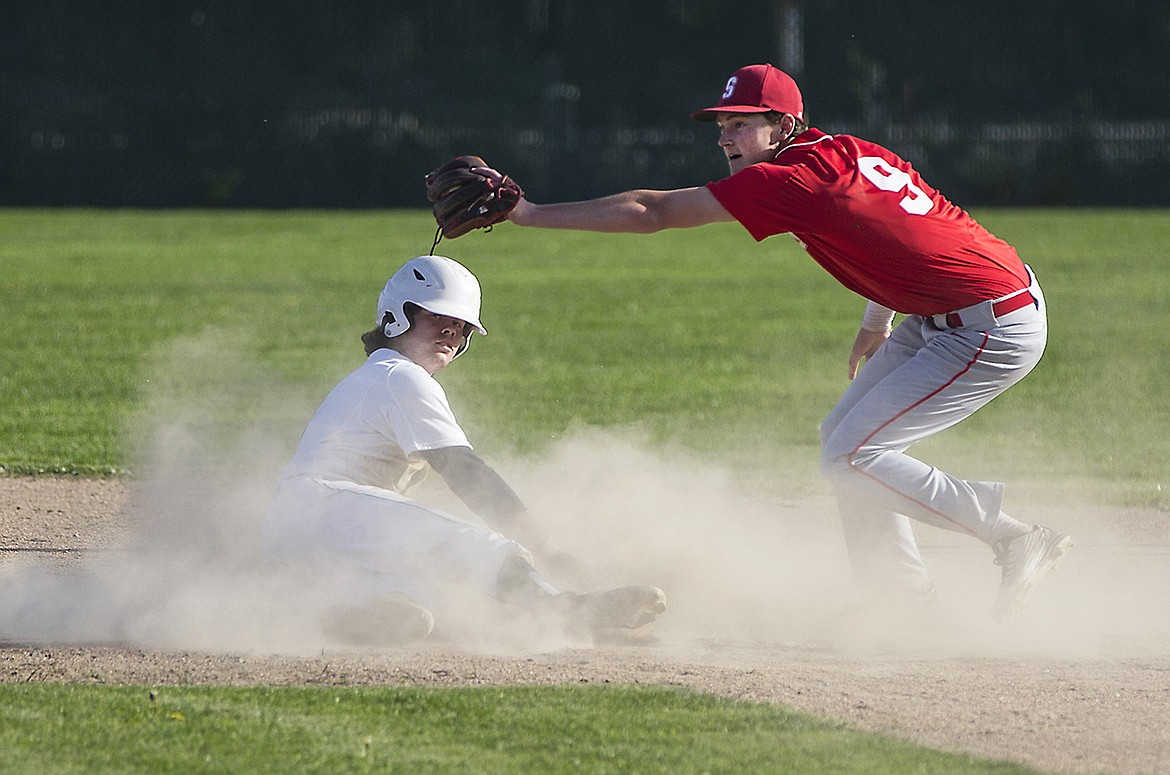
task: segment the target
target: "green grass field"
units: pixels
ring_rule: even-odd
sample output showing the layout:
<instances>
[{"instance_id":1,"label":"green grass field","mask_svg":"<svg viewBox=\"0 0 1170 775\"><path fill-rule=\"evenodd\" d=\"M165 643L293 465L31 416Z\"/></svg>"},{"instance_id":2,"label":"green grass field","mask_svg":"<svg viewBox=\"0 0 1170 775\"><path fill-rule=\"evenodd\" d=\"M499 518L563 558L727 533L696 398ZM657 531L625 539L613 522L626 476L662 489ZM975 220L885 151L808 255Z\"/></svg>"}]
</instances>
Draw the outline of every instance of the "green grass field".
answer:
<instances>
[{"instance_id":1,"label":"green grass field","mask_svg":"<svg viewBox=\"0 0 1170 775\"><path fill-rule=\"evenodd\" d=\"M300 396L311 405L362 357L356 335L372 325L374 299L386 277L405 259L429 251L432 231L428 213L69 212L16 210L0 212L0 288L6 332L0 384L0 466L10 472L111 473L134 468L134 420L160 401L189 400L244 416L279 412L262 394ZM845 360L862 305L784 237L756 244L733 224L646 237L523 230L506 225L440 246L478 274L484 286L486 338L441 377L479 446L535 452L574 425L639 428L655 440L676 443L764 471L782 467L815 478L816 426L844 387ZM1096 480L1125 502L1170 507L1170 404L1162 396L1170 371L1162 352L1170 309L1170 270L1162 252L1170 241L1170 214L1163 211L1073 211L977 212L992 230L1014 243L1039 274L1049 300L1051 332L1047 356L1030 378L959 427L922 446L943 466L959 461L985 479L1064 475ZM304 407L297 405L277 422L301 425Z\"/></svg>"},{"instance_id":2,"label":"green grass field","mask_svg":"<svg viewBox=\"0 0 1170 775\"><path fill-rule=\"evenodd\" d=\"M926 750L773 706L722 699L690 691L640 686L399 689L307 687L303 688L115 687L0 684L0 742L6 754L0 768L7 773L250 773L476 773L578 773L603 774L766 773L801 775L816 772L865 775L1027 773L1026 768Z\"/></svg>"},{"instance_id":3,"label":"green grass field","mask_svg":"<svg viewBox=\"0 0 1170 775\"><path fill-rule=\"evenodd\" d=\"M404 260L429 250L434 227L428 212L308 213L76 211L0 210L0 307L5 330L0 385L0 464L7 473L124 474L140 466L143 429L171 411L196 412L228 430L258 423L292 445L316 401L362 358L358 335L373 324L373 302L387 276ZM642 237L543 232L504 225L439 247L480 275L485 295L483 320L490 333L439 378L481 452L536 453L578 427L635 428L650 441L706 453L752 480L785 471L786 487L816 479L817 424L845 386L845 361L863 305L782 237L758 245L733 225ZM506 689L420 692L399 690L179 689L163 691L165 703L143 703L144 688L0 685L5 771L315 771L862 772L1014 772L1018 770L920 751L765 707L661 690ZM1050 349L1034 374L969 421L925 445L933 461L979 478L1091 480L1096 491L1125 504L1170 508L1170 411L1163 392L1170 372L1162 353L1170 311L1170 274L1163 253L1170 240L1170 214L1163 211L1037 211L977 211L984 224L1017 247L1040 277L1050 305ZM504 710L505 735L482 729L471 742L456 731ZM46 719L58 735L45 739Z\"/></svg>"}]
</instances>

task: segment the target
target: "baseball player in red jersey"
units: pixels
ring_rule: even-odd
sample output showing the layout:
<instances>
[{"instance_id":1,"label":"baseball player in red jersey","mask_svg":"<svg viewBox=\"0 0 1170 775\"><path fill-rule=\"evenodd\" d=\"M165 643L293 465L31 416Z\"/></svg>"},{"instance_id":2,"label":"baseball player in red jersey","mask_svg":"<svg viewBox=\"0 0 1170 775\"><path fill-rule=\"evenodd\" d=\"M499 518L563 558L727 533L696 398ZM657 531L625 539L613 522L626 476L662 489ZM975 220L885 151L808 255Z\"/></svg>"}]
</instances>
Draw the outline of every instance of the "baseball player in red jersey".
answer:
<instances>
[{"instance_id":1,"label":"baseball player in red jersey","mask_svg":"<svg viewBox=\"0 0 1170 775\"><path fill-rule=\"evenodd\" d=\"M1040 359L1047 339L1044 299L1035 277L1010 245L1000 240L925 182L910 164L887 149L856 137L826 134L805 124L802 95L791 77L767 63L741 67L728 80L716 105L691 114L696 120L716 122L731 175L703 186L672 190L635 190L588 201L540 205L522 199L508 218L519 226L643 233L736 220L757 240L789 232L825 270L868 302L848 361L849 387L821 426L823 471L835 487L850 561L860 587L876 594L895 595L915 606L933 602L936 593L912 533L910 519L964 533L990 545L1003 572L994 612L999 619L1023 606L1036 583L1060 561L1071 545L1070 537L1046 527L1027 525L1002 512L1003 484L962 480L905 454L913 444L957 424L1025 376ZM896 312L906 317L891 331Z\"/></svg>"}]
</instances>

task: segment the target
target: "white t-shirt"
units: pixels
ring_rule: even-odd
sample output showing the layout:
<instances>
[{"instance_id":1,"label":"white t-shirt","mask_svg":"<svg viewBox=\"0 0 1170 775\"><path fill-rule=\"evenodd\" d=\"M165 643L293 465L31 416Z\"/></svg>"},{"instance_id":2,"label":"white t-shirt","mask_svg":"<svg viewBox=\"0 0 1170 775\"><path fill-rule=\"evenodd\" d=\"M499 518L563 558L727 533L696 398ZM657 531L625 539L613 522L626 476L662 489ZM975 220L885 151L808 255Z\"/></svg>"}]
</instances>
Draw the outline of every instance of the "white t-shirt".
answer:
<instances>
[{"instance_id":1,"label":"white t-shirt","mask_svg":"<svg viewBox=\"0 0 1170 775\"><path fill-rule=\"evenodd\" d=\"M410 459L411 453L454 446L472 447L453 414L443 388L425 369L394 350L383 348L370 355L365 364L346 377L328 394L307 426L292 460L284 471L284 477L350 482L403 492L426 465L421 459Z\"/></svg>"}]
</instances>

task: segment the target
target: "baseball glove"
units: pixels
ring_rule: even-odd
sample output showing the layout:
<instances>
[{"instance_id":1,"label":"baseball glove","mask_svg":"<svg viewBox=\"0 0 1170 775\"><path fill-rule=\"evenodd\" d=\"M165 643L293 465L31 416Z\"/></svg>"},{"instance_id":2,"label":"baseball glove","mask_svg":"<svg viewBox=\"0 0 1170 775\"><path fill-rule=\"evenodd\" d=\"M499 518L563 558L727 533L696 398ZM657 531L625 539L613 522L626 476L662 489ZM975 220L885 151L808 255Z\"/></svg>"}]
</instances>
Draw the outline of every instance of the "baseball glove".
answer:
<instances>
[{"instance_id":1,"label":"baseball glove","mask_svg":"<svg viewBox=\"0 0 1170 775\"><path fill-rule=\"evenodd\" d=\"M523 195L521 187L510 178L487 165L481 157L464 155L456 157L428 174L425 179L427 197L433 204L433 214L444 238L454 239L476 229L489 227L504 220Z\"/></svg>"}]
</instances>

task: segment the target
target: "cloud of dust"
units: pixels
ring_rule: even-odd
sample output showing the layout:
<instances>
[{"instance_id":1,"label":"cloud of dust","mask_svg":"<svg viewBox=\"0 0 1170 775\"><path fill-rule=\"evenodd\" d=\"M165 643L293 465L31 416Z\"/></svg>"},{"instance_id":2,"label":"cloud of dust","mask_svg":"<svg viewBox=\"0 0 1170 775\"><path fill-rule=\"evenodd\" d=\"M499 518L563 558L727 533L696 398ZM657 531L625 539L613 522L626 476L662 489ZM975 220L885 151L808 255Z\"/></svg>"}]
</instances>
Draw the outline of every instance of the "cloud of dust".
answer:
<instances>
[{"instance_id":1,"label":"cloud of dust","mask_svg":"<svg viewBox=\"0 0 1170 775\"><path fill-rule=\"evenodd\" d=\"M155 354L150 367L143 370L147 410L128 432L137 449L131 467L125 533L116 549L88 554L79 566L62 567L60 563L21 567L5 575L0 586L0 631L8 641L126 645L153 648L224 650L295 650L313 631L295 613L315 604L310 590L297 589L264 566L259 553L259 530L269 495L300 430L289 434L281 425L291 414L307 418L313 400L278 389L278 382L239 355L243 344L230 334L208 330Z\"/></svg>"},{"instance_id":2,"label":"cloud of dust","mask_svg":"<svg viewBox=\"0 0 1170 775\"><path fill-rule=\"evenodd\" d=\"M679 449L652 447L634 432L578 429L538 460L521 461L508 474L534 511L549 524L555 543L576 557L587 572L577 585L595 589L632 584L659 585L668 595L668 612L655 626L657 636L666 640L793 639L804 637L826 612L847 605L852 593L844 550L837 531L835 505L829 497L813 497L806 503L769 503L748 495L719 461Z\"/></svg>"},{"instance_id":3,"label":"cloud of dust","mask_svg":"<svg viewBox=\"0 0 1170 775\"><path fill-rule=\"evenodd\" d=\"M1008 508L1019 518L1072 534L1075 546L1063 563L1036 588L1028 608L1008 621L995 622L990 615L1002 573L990 548L967 536L916 524L924 559L940 593L936 610L909 612L861 597L852 582L835 503L827 484L810 492L807 483L791 482L791 496L783 496L785 472L777 472L767 494L751 491L716 460L685 451L649 446L634 433L581 429L559 443L544 459L515 462L506 472L534 510L550 521L557 541L577 554L592 571L588 581L593 588L636 583L660 585L668 595L668 611L653 628L661 644L683 646L756 643L852 653L952 656L1091 658L1170 653L1170 546L1166 540L1170 514L1149 510L1106 507L1090 485L1062 481L1009 483Z\"/></svg>"},{"instance_id":4,"label":"cloud of dust","mask_svg":"<svg viewBox=\"0 0 1170 775\"><path fill-rule=\"evenodd\" d=\"M1029 483L1025 500L1010 505L1027 518L1073 533L1077 545L1061 567L1038 589L1031 608L1015 622L995 626L989 617L999 578L990 550L970 539L925 527L918 529L924 556L942 595L940 609L924 620L857 602L833 501L827 490L795 483L786 497L782 471L765 494L752 491L718 460L648 442L635 431L577 429L539 456L490 460L586 571L579 579L552 578L560 587L583 592L633 584L659 585L667 594L668 608L643 641L664 648L716 650L723 644L934 656L953 655L1091 657L1163 652L1170 648L1170 559L1165 540L1166 515L1068 506L1092 501L1060 483ZM163 354L152 373L163 376L151 395L150 412L134 433L140 443L123 550L90 555L80 568L26 567L6 575L0 585L0 630L6 639L37 643L104 643L181 650L307 654L343 647L326 639L316 622L328 602L323 591L268 568L259 554L260 527L273 486L319 398L296 394L239 354L240 344L212 331ZM478 597L455 592L437 614L436 643L457 648L522 653L585 645L588 641ZM244 430L229 419L260 405ZM440 507L458 513L458 505L437 495Z\"/></svg>"}]
</instances>

